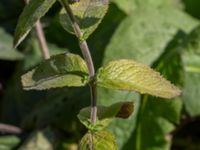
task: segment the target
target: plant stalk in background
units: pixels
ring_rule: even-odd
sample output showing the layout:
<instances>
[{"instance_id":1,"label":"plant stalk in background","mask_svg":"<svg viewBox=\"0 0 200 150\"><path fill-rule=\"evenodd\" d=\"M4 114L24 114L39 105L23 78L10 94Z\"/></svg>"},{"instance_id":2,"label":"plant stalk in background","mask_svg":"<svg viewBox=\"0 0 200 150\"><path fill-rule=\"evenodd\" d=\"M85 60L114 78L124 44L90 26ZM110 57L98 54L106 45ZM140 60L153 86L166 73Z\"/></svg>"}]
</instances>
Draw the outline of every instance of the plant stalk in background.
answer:
<instances>
[{"instance_id":1,"label":"plant stalk in background","mask_svg":"<svg viewBox=\"0 0 200 150\"><path fill-rule=\"evenodd\" d=\"M46 39L44 33L41 22L40 23L40 19L36 22L35 27L35 29L37 38L40 48L42 55L44 59L48 59L50 58L49 49L47 45ZM25 0L25 3L28 4L29 2L29 0Z\"/></svg>"}]
</instances>

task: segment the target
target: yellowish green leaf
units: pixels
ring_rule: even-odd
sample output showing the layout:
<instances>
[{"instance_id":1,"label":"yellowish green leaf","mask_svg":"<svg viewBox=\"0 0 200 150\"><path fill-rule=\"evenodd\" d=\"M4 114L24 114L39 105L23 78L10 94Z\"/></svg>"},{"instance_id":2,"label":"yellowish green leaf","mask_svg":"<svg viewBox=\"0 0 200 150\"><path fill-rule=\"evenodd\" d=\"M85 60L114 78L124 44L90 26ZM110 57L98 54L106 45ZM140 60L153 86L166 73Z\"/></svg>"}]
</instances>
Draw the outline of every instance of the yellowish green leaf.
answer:
<instances>
[{"instance_id":1,"label":"yellowish green leaf","mask_svg":"<svg viewBox=\"0 0 200 150\"><path fill-rule=\"evenodd\" d=\"M161 76L160 74L149 67L140 63L130 60L123 59L121 60L113 61L104 66L104 67L100 68L97 74L97 85L103 87L112 89L125 90L131 90L139 92L143 94L148 94L164 98L172 98L180 95L181 91L175 86Z\"/></svg>"}]
</instances>

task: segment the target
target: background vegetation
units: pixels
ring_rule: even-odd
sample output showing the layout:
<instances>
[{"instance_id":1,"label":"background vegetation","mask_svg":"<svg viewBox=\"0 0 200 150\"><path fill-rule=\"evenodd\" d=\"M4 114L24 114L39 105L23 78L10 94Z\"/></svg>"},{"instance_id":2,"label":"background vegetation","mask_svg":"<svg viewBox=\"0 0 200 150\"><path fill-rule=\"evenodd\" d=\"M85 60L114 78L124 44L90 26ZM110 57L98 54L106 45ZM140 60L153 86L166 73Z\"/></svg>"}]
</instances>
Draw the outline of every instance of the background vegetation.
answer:
<instances>
[{"instance_id":1,"label":"background vegetation","mask_svg":"<svg viewBox=\"0 0 200 150\"><path fill-rule=\"evenodd\" d=\"M200 22L200 0L112 0L108 12L99 27L88 40L96 68L109 61L114 59L125 58L133 59L151 66L162 73L165 77L177 85L182 89L182 96L171 100L158 100L158 98L153 97L130 92L111 91L106 89L98 89L98 103L108 105L118 101L135 101L135 110L133 115L127 120L118 119L109 127L117 137L117 142L120 150L166 150L170 149L179 150L200 150L200 121L199 117L200 113ZM13 35L18 18L25 4L23 0L1 0L0 5L0 120L1 123L12 125L19 127L20 129L17 128L5 130L0 124L0 150L20 149L24 150L55 149L64 149L71 150L76 149L78 142L86 130L77 119L77 115L80 109L89 105L90 101L88 88L66 88L43 91L23 91L20 81L20 76L41 62L42 58L37 39L34 30L17 50L12 48L13 39ZM41 19L50 50L51 55L66 52L81 53L75 37L67 33L61 26L59 22L59 16L60 6L57 2L47 15Z\"/></svg>"}]
</instances>

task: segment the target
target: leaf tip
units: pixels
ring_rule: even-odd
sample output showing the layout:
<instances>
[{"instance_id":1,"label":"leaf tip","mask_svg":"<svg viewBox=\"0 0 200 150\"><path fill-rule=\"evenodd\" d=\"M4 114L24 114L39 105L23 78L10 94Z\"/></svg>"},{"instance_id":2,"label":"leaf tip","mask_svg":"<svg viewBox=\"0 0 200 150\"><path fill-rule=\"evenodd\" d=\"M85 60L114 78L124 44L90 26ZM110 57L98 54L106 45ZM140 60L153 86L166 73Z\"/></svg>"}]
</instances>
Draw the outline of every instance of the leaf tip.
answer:
<instances>
[{"instance_id":1,"label":"leaf tip","mask_svg":"<svg viewBox=\"0 0 200 150\"><path fill-rule=\"evenodd\" d=\"M172 84L173 88L171 90L170 88L169 94L165 95L166 96L162 95L164 96L158 96L161 97L168 99L171 99L176 97L181 96L182 92L179 88Z\"/></svg>"},{"instance_id":2,"label":"leaf tip","mask_svg":"<svg viewBox=\"0 0 200 150\"><path fill-rule=\"evenodd\" d=\"M181 88L180 90L177 86L175 92L174 97L177 97L182 95L182 93Z\"/></svg>"},{"instance_id":3,"label":"leaf tip","mask_svg":"<svg viewBox=\"0 0 200 150\"><path fill-rule=\"evenodd\" d=\"M23 34L20 38L16 32L18 31L16 31L14 36L13 47L16 48L20 45L20 43L24 40L27 35L28 35L29 31L27 31L24 35Z\"/></svg>"}]
</instances>

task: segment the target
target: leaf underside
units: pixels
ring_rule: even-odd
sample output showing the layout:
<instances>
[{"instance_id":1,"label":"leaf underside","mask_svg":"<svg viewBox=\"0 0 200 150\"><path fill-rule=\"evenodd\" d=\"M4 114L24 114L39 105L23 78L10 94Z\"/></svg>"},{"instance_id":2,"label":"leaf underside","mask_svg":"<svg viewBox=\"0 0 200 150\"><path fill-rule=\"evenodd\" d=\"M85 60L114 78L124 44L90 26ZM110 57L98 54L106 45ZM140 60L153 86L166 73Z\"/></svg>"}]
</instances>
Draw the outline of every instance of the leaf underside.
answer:
<instances>
[{"instance_id":1,"label":"leaf underside","mask_svg":"<svg viewBox=\"0 0 200 150\"><path fill-rule=\"evenodd\" d=\"M139 92L143 94L148 94L164 98L171 98L180 95L181 91L176 87L168 81L165 79L157 72L147 66L137 62L130 60L123 59L121 60L113 61L104 66L104 67L100 68L97 74L97 85L103 87L112 89L125 90L131 90Z\"/></svg>"}]
</instances>

